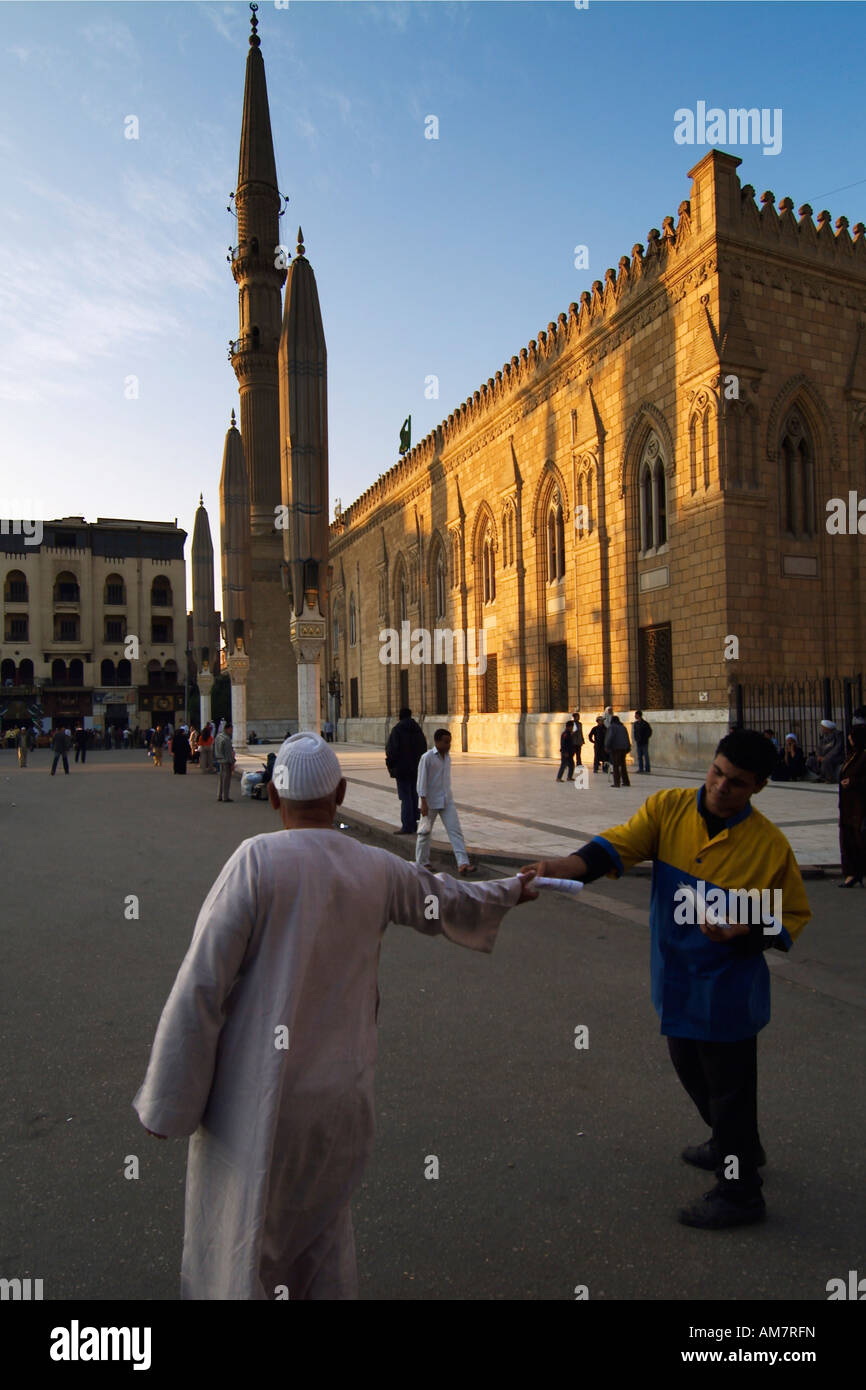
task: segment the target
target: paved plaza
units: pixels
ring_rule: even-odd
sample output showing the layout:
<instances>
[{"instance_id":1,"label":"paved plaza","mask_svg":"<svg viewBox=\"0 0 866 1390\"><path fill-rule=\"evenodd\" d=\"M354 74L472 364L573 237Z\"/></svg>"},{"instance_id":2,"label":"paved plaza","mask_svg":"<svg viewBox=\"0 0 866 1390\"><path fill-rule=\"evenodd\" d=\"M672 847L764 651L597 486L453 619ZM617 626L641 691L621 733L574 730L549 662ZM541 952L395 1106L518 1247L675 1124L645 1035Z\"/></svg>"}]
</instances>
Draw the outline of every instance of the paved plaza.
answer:
<instances>
[{"instance_id":1,"label":"paved plaza","mask_svg":"<svg viewBox=\"0 0 866 1390\"><path fill-rule=\"evenodd\" d=\"M651 792L667 787L703 784L703 774L664 770L641 776L629 765L630 787L611 788L607 774L587 772L588 786L555 782L560 760L500 759L484 755L464 755L452 752L452 784L467 845L480 856L523 862L530 858L571 853L589 837L630 817ZM838 787L815 783L769 783L753 804L784 831L801 866L839 866ZM344 807L373 824L398 828L401 819L395 785L385 769L384 751L360 744L334 744L349 785ZM274 747L263 746L261 757L254 748L239 756L239 768L257 768ZM445 851L449 845L438 822L432 843Z\"/></svg>"},{"instance_id":2,"label":"paved plaza","mask_svg":"<svg viewBox=\"0 0 866 1390\"><path fill-rule=\"evenodd\" d=\"M478 955L399 927L389 928L382 951L377 1150L353 1206L363 1299L568 1300L585 1284L591 1299L826 1300L826 1281L865 1267L862 1242L866 1204L861 1172L866 1116L861 1074L866 1028L863 958L866 893L839 893L833 877L808 880L814 917L790 957L774 962L773 1020L759 1043L761 1132L770 1159L764 1174L769 1219L761 1226L717 1233L678 1226L674 1212L712 1183L681 1163L678 1151L705 1133L673 1073L649 997L648 876L634 875L594 884L576 902L549 896L506 917L493 956ZM11 753L0 754L0 818L6 855L3 940L5 1078L0 1133L3 1186L0 1276L43 1278L46 1299L176 1299L178 1295L186 1143L149 1139L131 1109L161 1011L207 891L228 855L245 838L280 826L266 802L216 803L216 777L153 768L142 751L99 752L51 780L46 751L20 771ZM454 787L472 843L520 857L567 848L635 808L646 791L682 778L638 777L632 790L554 786L555 765L455 758ZM336 745L350 785L347 834L410 855L413 842L391 835L398 805L378 751ZM766 789L759 802L791 835L800 830L802 862L815 863L832 844L836 794L820 788ZM588 1048L573 1046L578 1026L588 1028ZM439 1178L424 1177L436 1157Z\"/></svg>"}]
</instances>

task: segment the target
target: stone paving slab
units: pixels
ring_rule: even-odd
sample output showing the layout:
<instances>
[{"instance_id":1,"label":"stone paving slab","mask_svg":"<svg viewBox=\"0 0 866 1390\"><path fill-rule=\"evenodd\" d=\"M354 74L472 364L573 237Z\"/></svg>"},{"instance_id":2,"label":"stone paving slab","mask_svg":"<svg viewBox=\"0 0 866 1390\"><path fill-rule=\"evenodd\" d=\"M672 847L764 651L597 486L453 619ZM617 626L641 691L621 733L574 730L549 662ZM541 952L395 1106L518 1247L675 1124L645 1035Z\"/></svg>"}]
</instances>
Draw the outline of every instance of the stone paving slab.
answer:
<instances>
[{"instance_id":1,"label":"stone paving slab","mask_svg":"<svg viewBox=\"0 0 866 1390\"><path fill-rule=\"evenodd\" d=\"M500 759L487 755L452 755L452 784L467 845L473 854L508 859L526 859L570 853L591 836L632 816L650 793L665 787L702 785L703 776L669 769L642 775L630 769L631 787L612 788L606 775L588 772L588 786L555 782L558 760ZM815 783L799 784L770 783L753 801L756 807L785 832L800 866L839 867L838 814L838 788ZM400 815L396 789L384 766L384 752L366 745L335 743L334 748L348 782L345 810L383 826L399 827ZM264 745L260 756L251 750L238 754L238 769L258 768L273 746ZM449 854L448 839L433 836L433 848Z\"/></svg>"}]
</instances>

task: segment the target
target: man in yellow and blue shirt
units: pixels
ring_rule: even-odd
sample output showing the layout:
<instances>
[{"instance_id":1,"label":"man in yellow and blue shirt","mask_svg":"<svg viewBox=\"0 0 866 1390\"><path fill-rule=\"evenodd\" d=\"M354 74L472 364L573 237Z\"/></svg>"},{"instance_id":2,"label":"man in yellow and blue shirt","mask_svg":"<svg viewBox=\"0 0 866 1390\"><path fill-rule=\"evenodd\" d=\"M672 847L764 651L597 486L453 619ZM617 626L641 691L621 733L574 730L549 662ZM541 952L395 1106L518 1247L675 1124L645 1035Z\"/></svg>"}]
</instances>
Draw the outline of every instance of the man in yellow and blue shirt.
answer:
<instances>
[{"instance_id":1,"label":"man in yellow and blue shirt","mask_svg":"<svg viewBox=\"0 0 866 1390\"><path fill-rule=\"evenodd\" d=\"M682 1223L710 1229L754 1222L766 1214L758 1168L765 1162L757 1127L757 1034L770 1019L770 980L763 952L770 947L788 951L811 915L799 869L785 835L750 804L765 785L777 757L771 743L756 731L736 729L720 741L704 785L699 790L676 788L655 792L630 820L595 837L576 854L530 866L543 875L592 881L602 876L620 877L626 869L648 858L653 861L650 919L652 996L677 1074L712 1132L712 1139L683 1151L685 1162L716 1172L717 1186L700 1201L678 1213Z\"/></svg>"}]
</instances>

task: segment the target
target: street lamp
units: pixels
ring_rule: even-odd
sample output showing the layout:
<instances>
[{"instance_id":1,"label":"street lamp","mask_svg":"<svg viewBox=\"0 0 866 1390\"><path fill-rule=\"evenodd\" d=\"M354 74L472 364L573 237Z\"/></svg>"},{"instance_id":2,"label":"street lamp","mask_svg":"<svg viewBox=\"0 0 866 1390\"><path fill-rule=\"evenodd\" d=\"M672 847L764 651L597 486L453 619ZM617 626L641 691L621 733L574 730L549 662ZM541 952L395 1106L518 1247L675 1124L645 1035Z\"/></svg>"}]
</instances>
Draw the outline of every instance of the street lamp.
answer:
<instances>
[{"instance_id":1,"label":"street lamp","mask_svg":"<svg viewBox=\"0 0 866 1390\"><path fill-rule=\"evenodd\" d=\"M342 688L340 675L336 665L328 682L328 690L334 702L335 714L335 742L338 736L338 731L340 716L341 700Z\"/></svg>"}]
</instances>

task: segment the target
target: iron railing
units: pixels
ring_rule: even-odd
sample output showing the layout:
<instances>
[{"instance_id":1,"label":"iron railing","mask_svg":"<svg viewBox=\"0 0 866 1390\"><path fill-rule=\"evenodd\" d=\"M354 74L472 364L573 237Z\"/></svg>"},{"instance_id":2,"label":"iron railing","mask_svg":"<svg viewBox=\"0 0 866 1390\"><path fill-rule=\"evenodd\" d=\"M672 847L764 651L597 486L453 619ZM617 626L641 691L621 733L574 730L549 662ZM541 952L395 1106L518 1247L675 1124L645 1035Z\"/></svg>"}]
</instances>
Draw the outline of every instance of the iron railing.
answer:
<instances>
[{"instance_id":1,"label":"iron railing","mask_svg":"<svg viewBox=\"0 0 866 1390\"><path fill-rule=\"evenodd\" d=\"M772 729L780 745L788 733L794 733L806 754L817 749L821 719L831 719L843 730L846 738L851 728L854 709L863 704L863 675L848 677L816 677L790 681L736 684L730 693L730 725L764 730Z\"/></svg>"}]
</instances>

